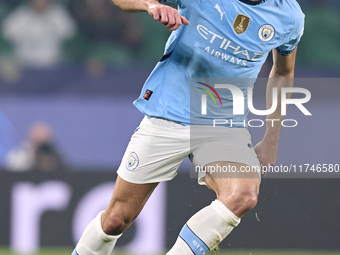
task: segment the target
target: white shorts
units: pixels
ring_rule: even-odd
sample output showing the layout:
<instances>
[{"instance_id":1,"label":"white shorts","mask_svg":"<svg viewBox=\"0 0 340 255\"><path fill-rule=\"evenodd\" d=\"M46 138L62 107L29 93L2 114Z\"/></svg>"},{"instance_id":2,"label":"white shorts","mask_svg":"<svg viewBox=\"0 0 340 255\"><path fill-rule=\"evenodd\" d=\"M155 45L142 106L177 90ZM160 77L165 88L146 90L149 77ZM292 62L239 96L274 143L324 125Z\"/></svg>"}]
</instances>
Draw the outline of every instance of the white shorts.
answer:
<instances>
[{"instance_id":1,"label":"white shorts","mask_svg":"<svg viewBox=\"0 0 340 255\"><path fill-rule=\"evenodd\" d=\"M184 126L178 123L164 119L148 117L146 116L142 121L140 125L132 136L117 173L123 179L129 182L138 184L162 182L171 180L177 175L177 171L183 160L189 156L193 164L201 167L213 162L223 161L243 163L249 166L255 166L259 167L259 162L251 143L251 137L247 129L243 128L235 128L204 126ZM200 184L205 184L202 181L206 173L199 173L199 180Z\"/></svg>"}]
</instances>

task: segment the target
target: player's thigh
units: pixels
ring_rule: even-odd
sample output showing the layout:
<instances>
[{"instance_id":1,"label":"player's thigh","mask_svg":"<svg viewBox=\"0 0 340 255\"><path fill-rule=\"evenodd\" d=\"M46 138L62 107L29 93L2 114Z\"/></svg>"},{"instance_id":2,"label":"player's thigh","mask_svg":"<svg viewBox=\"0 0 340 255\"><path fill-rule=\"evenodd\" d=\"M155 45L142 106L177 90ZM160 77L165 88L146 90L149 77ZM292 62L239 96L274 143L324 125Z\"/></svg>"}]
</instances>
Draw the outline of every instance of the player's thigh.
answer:
<instances>
[{"instance_id":1,"label":"player's thigh","mask_svg":"<svg viewBox=\"0 0 340 255\"><path fill-rule=\"evenodd\" d=\"M103 218L117 218L129 223L133 221L138 215L142 209L158 183L140 184L136 184L128 182L124 180L118 176L116 183L111 200L107 208L104 213Z\"/></svg>"},{"instance_id":2,"label":"player's thigh","mask_svg":"<svg viewBox=\"0 0 340 255\"><path fill-rule=\"evenodd\" d=\"M251 190L258 194L261 181L261 179L258 172L250 171L244 171L244 169L250 168L245 164L241 163L221 161L222 162L213 162L206 165L207 172L204 178L204 180L208 187L215 191L217 195L222 196L220 195L230 194L241 187L247 190ZM215 169L224 169L225 170L218 171ZM210 167L213 171L209 171Z\"/></svg>"},{"instance_id":3,"label":"player's thigh","mask_svg":"<svg viewBox=\"0 0 340 255\"><path fill-rule=\"evenodd\" d=\"M234 172L241 170L241 167L246 167L248 168L243 170L258 171L260 168L260 164L251 141L251 137L248 131L244 128L209 127L198 127L197 132L198 133L190 138L196 142L197 146L193 148L191 159L196 168L199 169L198 174L198 178L199 184L204 184L204 177L207 172L215 172L214 178L219 177L216 175L222 175L223 179L226 178L227 173L229 177ZM233 165L227 162L239 162ZM216 163L221 162L220 165Z\"/></svg>"},{"instance_id":4,"label":"player's thigh","mask_svg":"<svg viewBox=\"0 0 340 255\"><path fill-rule=\"evenodd\" d=\"M260 187L261 179L258 171L252 171L250 167L243 163L221 161L219 162L213 162L206 165L207 172L204 178L206 185L216 193L217 199L223 203L233 212L238 216L243 216L245 212L251 209L256 205ZM217 172L216 169L225 169ZM208 169L214 169L211 171Z\"/></svg>"}]
</instances>

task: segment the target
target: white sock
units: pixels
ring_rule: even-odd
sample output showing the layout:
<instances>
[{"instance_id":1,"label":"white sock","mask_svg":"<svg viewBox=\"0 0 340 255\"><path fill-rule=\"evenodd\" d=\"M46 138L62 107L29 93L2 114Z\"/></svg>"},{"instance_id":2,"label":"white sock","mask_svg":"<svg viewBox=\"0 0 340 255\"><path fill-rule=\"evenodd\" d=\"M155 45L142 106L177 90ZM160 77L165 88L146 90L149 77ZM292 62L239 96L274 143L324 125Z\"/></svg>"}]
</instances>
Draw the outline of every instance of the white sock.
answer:
<instances>
[{"instance_id":1,"label":"white sock","mask_svg":"<svg viewBox=\"0 0 340 255\"><path fill-rule=\"evenodd\" d=\"M191 217L184 227L183 227L179 236L176 242L172 248L166 255L193 255L191 254L200 255L204 255L217 248L219 243L239 224L241 219L232 213L223 203L218 200L215 200L208 206L204 208Z\"/></svg>"},{"instance_id":2,"label":"white sock","mask_svg":"<svg viewBox=\"0 0 340 255\"><path fill-rule=\"evenodd\" d=\"M110 255L114 247L117 240L122 234L115 236L111 235L107 235L102 229L101 224L101 218L103 211L97 215L95 219L91 221L85 230L74 251L71 255Z\"/></svg>"}]
</instances>

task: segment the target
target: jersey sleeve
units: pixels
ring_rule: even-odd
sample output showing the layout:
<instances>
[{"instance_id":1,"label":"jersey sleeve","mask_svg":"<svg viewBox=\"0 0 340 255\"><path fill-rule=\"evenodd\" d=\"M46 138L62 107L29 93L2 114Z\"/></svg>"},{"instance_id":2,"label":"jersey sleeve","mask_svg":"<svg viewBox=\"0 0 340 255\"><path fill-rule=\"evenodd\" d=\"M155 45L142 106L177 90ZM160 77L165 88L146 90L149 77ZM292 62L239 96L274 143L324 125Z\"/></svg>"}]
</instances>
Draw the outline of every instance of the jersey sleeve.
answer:
<instances>
[{"instance_id":1,"label":"jersey sleeve","mask_svg":"<svg viewBox=\"0 0 340 255\"><path fill-rule=\"evenodd\" d=\"M305 16L299 7L299 11L296 15L294 25L289 34L287 43L284 44L276 48L276 49L280 55L286 56L290 55L296 47L300 41L301 38L303 34L304 28L304 22Z\"/></svg>"}]
</instances>

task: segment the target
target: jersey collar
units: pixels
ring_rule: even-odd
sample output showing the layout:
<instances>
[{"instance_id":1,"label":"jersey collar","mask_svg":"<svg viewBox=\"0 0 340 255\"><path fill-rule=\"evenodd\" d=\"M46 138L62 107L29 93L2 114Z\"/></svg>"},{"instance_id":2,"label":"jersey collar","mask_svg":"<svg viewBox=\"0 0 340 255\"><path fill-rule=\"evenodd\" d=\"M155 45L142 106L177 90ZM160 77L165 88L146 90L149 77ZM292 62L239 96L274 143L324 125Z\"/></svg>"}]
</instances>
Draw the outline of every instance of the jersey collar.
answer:
<instances>
[{"instance_id":1,"label":"jersey collar","mask_svg":"<svg viewBox=\"0 0 340 255\"><path fill-rule=\"evenodd\" d=\"M267 1L268 0L264 0L257 2L258 1L244 0L238 0L246 4L252 5L256 5L261 4Z\"/></svg>"}]
</instances>

